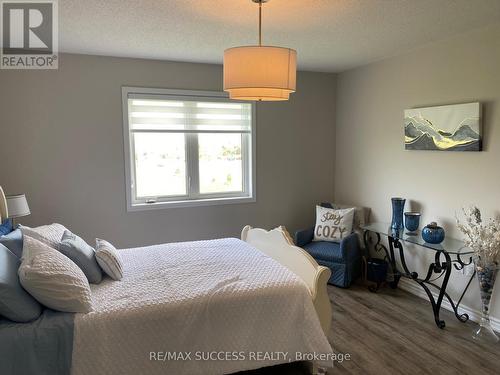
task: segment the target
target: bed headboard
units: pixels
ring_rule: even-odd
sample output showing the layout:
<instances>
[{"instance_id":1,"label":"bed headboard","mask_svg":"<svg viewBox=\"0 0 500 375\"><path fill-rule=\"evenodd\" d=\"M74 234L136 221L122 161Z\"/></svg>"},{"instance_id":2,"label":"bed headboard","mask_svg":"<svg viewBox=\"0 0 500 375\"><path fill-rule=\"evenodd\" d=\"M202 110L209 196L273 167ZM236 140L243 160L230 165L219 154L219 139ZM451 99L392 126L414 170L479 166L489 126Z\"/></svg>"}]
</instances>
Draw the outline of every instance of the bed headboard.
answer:
<instances>
[{"instance_id":1,"label":"bed headboard","mask_svg":"<svg viewBox=\"0 0 500 375\"><path fill-rule=\"evenodd\" d=\"M327 283L331 275L330 269L319 265L306 251L294 245L293 241L285 228L281 226L269 231L263 229L253 228L248 225L242 229L241 239L277 261L301 278L309 289L311 296L323 330L327 334L331 324L331 306L327 291Z\"/></svg>"},{"instance_id":2,"label":"bed headboard","mask_svg":"<svg viewBox=\"0 0 500 375\"><path fill-rule=\"evenodd\" d=\"M8 211L6 199L4 192L1 186L0 187L0 225L8 216Z\"/></svg>"}]
</instances>

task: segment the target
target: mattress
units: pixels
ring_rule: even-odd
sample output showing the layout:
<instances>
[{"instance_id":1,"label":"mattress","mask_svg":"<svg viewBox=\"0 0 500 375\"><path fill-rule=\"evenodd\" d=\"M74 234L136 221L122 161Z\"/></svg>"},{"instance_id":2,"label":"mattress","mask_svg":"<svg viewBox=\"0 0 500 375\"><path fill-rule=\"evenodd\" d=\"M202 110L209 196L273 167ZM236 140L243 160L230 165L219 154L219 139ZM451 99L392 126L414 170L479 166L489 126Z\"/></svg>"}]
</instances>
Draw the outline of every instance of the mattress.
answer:
<instances>
[{"instance_id":1,"label":"mattress","mask_svg":"<svg viewBox=\"0 0 500 375\"><path fill-rule=\"evenodd\" d=\"M239 239L227 239L168 244L120 250L124 265L124 278L119 282L106 279L99 285L92 285L94 312L75 315L72 366L72 375L103 374L220 374L252 369L294 361L306 353L331 354L331 348L321 328L307 287L296 275L277 262Z\"/></svg>"}]
</instances>

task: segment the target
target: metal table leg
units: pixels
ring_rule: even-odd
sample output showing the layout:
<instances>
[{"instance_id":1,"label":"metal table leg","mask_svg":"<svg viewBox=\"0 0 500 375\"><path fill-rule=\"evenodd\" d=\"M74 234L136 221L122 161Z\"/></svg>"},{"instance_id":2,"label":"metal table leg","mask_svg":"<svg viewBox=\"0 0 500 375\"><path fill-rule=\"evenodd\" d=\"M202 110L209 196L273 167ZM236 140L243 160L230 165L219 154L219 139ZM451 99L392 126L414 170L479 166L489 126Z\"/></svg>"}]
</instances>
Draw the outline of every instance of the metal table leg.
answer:
<instances>
[{"instance_id":1,"label":"metal table leg","mask_svg":"<svg viewBox=\"0 0 500 375\"><path fill-rule=\"evenodd\" d=\"M389 235L388 240L390 252L390 261L394 279L389 284L392 289L396 289L398 284L401 277L401 273L397 271L396 261L395 257L394 248L399 242L398 240L390 236Z\"/></svg>"},{"instance_id":2,"label":"metal table leg","mask_svg":"<svg viewBox=\"0 0 500 375\"><path fill-rule=\"evenodd\" d=\"M446 290L451 272L451 267L452 263L451 258L448 252L440 250L436 251L434 263L430 263L426 277L422 279L418 277L418 273L409 271L405 259L403 247L400 241L396 239L394 242L394 247L398 248L403 269L405 273L404 276L415 280L425 291L431 304L436 325L441 329L445 327L445 321L440 319L440 310L444 297L446 297L453 309L458 320L465 323L470 317L466 314L458 314L458 304L456 305L446 291ZM434 296L428 286L431 286L440 291L436 300ZM434 283L434 281L442 277L443 279L441 286ZM431 281L432 274L438 274L438 276ZM444 262L441 262L441 256L444 256ZM470 281L462 295L465 293L470 283Z\"/></svg>"},{"instance_id":3,"label":"metal table leg","mask_svg":"<svg viewBox=\"0 0 500 375\"><path fill-rule=\"evenodd\" d=\"M474 277L473 274L456 305L446 291L450 276L453 263L457 270L461 270L465 266L472 263L472 258L470 258L468 263L464 263L458 254L457 259L452 261L449 253L443 250L436 250L434 262L429 265L425 278L419 278L418 272L411 272L408 267L405 258L403 246L400 240L395 237L388 236L389 250L381 243L381 238L379 233L375 233L377 237L377 241L373 246L376 252L385 251L385 258L390 264L394 273L394 281L390 284L393 289L397 287L399 280L401 276L409 278L418 283L425 291L431 304L435 322L438 327L442 329L446 326L444 320L440 319L440 311L443 300L446 297L452 308L457 319L461 322L465 322L469 320L468 314L459 314L458 308ZM399 272L396 267L395 249L399 250L400 261L404 272ZM368 230L364 232L364 240L367 251L369 252L369 244L371 241ZM439 292L437 298L435 298L429 287L433 287ZM438 285L434 282L442 277L442 285ZM437 275L432 279L432 275ZM441 257L444 257L443 262Z\"/></svg>"}]
</instances>

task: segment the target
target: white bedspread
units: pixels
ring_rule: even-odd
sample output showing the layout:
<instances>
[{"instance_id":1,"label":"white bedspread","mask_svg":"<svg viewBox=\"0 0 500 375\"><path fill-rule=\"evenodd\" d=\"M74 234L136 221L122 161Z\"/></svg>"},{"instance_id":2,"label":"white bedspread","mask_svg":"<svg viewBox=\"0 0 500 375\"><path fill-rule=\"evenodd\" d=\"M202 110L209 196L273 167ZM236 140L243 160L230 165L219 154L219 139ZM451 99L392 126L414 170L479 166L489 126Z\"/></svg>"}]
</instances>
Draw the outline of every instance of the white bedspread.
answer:
<instances>
[{"instance_id":1,"label":"white bedspread","mask_svg":"<svg viewBox=\"0 0 500 375\"><path fill-rule=\"evenodd\" d=\"M107 374L220 374L252 369L295 360L295 353L331 353L331 348L321 328L306 286L286 268L244 242L236 239L215 240L179 243L120 250L124 265L124 277L122 281L113 281L107 278L99 285L92 285L94 312L76 315L72 371L72 375ZM228 360L197 361L202 355L221 356L220 352L230 352ZM181 353L177 360L166 357L166 352ZM265 352L274 353L272 358L264 358ZM288 353L287 357L276 352ZM192 360L185 360L188 355Z\"/></svg>"}]
</instances>

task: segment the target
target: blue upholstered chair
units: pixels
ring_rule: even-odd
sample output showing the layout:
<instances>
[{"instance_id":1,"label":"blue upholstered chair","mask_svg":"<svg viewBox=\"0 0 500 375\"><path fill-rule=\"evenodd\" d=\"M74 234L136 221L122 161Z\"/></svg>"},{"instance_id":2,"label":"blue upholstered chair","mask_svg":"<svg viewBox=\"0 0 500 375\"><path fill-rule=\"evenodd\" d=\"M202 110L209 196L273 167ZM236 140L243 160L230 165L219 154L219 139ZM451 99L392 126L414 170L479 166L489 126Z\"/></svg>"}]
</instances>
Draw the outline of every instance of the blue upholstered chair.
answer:
<instances>
[{"instance_id":1,"label":"blue upholstered chair","mask_svg":"<svg viewBox=\"0 0 500 375\"><path fill-rule=\"evenodd\" d=\"M341 240L341 243L322 241L313 241L314 235L314 227L307 229L295 232L295 241L296 245L304 249L311 254L319 264L328 267L333 272L328 283L341 287L349 287L353 281L361 275L362 263L362 252L360 248L360 243L358 233L352 233ZM332 208L332 204L322 202L321 207Z\"/></svg>"}]
</instances>

